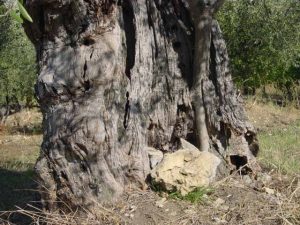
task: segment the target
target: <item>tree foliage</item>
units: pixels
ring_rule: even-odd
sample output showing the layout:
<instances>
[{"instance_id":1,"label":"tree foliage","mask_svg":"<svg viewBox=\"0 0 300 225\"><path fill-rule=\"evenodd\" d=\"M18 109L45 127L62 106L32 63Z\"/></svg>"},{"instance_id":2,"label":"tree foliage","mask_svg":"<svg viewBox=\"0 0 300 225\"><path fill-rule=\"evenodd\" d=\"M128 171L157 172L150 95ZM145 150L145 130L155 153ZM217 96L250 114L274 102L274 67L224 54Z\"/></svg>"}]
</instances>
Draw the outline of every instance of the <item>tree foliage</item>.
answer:
<instances>
[{"instance_id":1,"label":"tree foliage","mask_svg":"<svg viewBox=\"0 0 300 225\"><path fill-rule=\"evenodd\" d=\"M285 87L300 79L299 67L300 45L300 2L293 0L241 0L237 1L233 0L227 0L218 16L228 45L229 53L234 77L237 84L243 86L259 87L271 83L276 83L278 86Z\"/></svg>"},{"instance_id":2,"label":"tree foliage","mask_svg":"<svg viewBox=\"0 0 300 225\"><path fill-rule=\"evenodd\" d=\"M26 36L20 24L11 17L10 16L0 17L0 89L0 104L6 103L7 99L22 102L30 105L34 100L33 90L36 72L35 57L35 53L34 48ZM7 9L2 5L0 5L0 14L5 12Z\"/></svg>"}]
</instances>

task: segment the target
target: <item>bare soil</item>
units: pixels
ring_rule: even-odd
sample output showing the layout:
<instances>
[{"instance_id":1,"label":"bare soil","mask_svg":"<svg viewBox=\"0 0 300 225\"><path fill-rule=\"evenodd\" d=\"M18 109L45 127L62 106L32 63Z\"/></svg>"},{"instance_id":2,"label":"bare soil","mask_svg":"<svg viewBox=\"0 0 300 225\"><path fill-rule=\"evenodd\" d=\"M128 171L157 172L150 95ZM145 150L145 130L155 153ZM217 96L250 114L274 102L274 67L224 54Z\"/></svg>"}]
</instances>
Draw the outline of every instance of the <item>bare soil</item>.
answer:
<instances>
[{"instance_id":1,"label":"bare soil","mask_svg":"<svg viewBox=\"0 0 300 225\"><path fill-rule=\"evenodd\" d=\"M212 195L206 196L200 204L193 204L187 201L174 200L167 197L162 197L158 194L150 191L144 192L129 193L126 200L126 203L119 212L123 220L128 224L201 224L205 225L214 224L246 224L244 225L255 224L273 225L278 224L300 224L300 191L300 177L294 178L293 182L287 177L283 177L277 174L272 174L272 181L266 186L253 181L249 184L249 180L245 180L241 177L237 175L229 178L217 184Z\"/></svg>"}]
</instances>

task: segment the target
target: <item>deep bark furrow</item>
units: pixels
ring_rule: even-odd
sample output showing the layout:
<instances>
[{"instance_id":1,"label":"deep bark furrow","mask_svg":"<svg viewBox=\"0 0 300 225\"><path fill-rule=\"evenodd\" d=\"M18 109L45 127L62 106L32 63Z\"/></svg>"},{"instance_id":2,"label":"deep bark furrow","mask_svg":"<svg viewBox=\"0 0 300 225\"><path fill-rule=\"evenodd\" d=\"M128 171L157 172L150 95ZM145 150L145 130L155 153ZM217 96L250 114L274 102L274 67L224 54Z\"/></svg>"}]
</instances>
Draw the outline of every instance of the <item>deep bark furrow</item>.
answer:
<instances>
[{"instance_id":1,"label":"deep bark furrow","mask_svg":"<svg viewBox=\"0 0 300 225\"><path fill-rule=\"evenodd\" d=\"M127 48L126 55L126 64L125 73L128 78L131 79L131 70L134 66L135 62L136 34L135 21L135 17L132 4L130 0L125 0L122 4L122 9L124 25L124 31L126 39L126 50Z\"/></svg>"}]
</instances>

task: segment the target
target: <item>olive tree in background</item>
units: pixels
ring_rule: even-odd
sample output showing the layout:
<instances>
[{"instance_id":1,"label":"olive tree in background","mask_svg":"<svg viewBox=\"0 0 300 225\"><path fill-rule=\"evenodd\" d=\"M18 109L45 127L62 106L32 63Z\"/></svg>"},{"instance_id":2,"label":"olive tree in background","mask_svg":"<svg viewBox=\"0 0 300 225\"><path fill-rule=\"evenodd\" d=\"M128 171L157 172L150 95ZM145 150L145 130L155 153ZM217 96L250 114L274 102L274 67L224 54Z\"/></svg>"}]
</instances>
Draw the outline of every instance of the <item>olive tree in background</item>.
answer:
<instances>
[{"instance_id":1,"label":"olive tree in background","mask_svg":"<svg viewBox=\"0 0 300 225\"><path fill-rule=\"evenodd\" d=\"M35 49L26 36L22 28L21 24L5 13L9 10L4 5L0 3L0 15L5 15L0 17L0 89L0 121L4 121L6 115L19 109L21 104L24 105L31 106L36 103L34 97L34 85L36 78L36 64Z\"/></svg>"},{"instance_id":2,"label":"olive tree in background","mask_svg":"<svg viewBox=\"0 0 300 225\"><path fill-rule=\"evenodd\" d=\"M231 63L233 76L236 84L247 89L251 88L255 89L270 84L274 84L285 93L287 99L293 100L293 89L297 84L299 87L300 75L299 63L300 51L300 1L294 0L281 0L275 1L271 0L257 1L242 0L238 1L232 0L227 0L219 14L218 18L223 29L225 40L227 41Z\"/></svg>"}]
</instances>

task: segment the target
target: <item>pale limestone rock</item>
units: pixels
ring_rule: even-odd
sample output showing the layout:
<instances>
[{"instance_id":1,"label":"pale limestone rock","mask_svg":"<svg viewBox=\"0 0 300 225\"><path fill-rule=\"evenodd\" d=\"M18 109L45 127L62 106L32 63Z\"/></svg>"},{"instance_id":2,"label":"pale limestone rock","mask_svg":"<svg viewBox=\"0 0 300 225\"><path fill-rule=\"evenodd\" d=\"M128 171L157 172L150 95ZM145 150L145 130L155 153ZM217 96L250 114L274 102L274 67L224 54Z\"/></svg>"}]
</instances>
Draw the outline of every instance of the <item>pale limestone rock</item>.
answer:
<instances>
[{"instance_id":1,"label":"pale limestone rock","mask_svg":"<svg viewBox=\"0 0 300 225\"><path fill-rule=\"evenodd\" d=\"M180 138L180 149L188 149L198 151L200 151L197 147L192 144L184 139Z\"/></svg>"},{"instance_id":2,"label":"pale limestone rock","mask_svg":"<svg viewBox=\"0 0 300 225\"><path fill-rule=\"evenodd\" d=\"M159 184L168 191L178 190L183 196L195 189L196 187L207 186L216 179L216 172L221 160L213 154L209 152L202 152L189 149L182 149L173 153L165 155L161 163L156 166L156 168L151 171L151 176L155 182Z\"/></svg>"},{"instance_id":3,"label":"pale limestone rock","mask_svg":"<svg viewBox=\"0 0 300 225\"><path fill-rule=\"evenodd\" d=\"M150 162L150 168L153 169L157 164L161 162L164 156L162 152L156 149L151 147L147 147L147 150Z\"/></svg>"}]
</instances>

